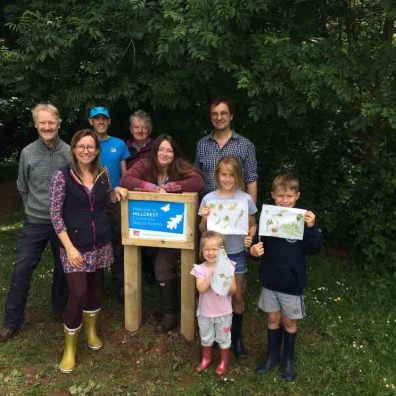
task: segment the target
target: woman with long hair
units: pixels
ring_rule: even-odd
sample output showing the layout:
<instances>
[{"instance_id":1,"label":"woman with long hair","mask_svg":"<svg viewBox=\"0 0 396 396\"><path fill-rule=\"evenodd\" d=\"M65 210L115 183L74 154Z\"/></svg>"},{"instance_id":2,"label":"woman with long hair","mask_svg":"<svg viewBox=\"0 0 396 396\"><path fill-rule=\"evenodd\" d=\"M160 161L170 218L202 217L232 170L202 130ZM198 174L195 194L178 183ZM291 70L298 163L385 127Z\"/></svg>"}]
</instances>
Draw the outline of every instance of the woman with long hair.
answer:
<instances>
[{"instance_id":1,"label":"woman with long hair","mask_svg":"<svg viewBox=\"0 0 396 396\"><path fill-rule=\"evenodd\" d=\"M75 133L71 142L72 163L56 171L52 179L50 187L50 214L54 228L61 242L60 256L69 288L69 297L63 317L64 323L65 343L63 356L58 368L65 374L73 371L75 364L75 358L78 335L83 323L88 345L91 350L99 350L102 346L102 342L96 333L96 323L101 306L102 294L102 278L104 269L109 267L114 260L111 242L111 235L106 210L114 202L127 197L127 190L118 187L112 192L107 170L99 164L99 142L94 132L89 129L84 129Z\"/></svg>"},{"instance_id":2,"label":"woman with long hair","mask_svg":"<svg viewBox=\"0 0 396 396\"><path fill-rule=\"evenodd\" d=\"M142 159L133 164L123 176L121 180L120 185L130 190L147 192L166 193L199 192L203 190L204 184L202 176L185 157L178 143L169 135L160 135L153 143L152 149L148 158ZM179 250L175 249L160 248L156 250L156 256L154 262L154 267L155 277L161 288L163 314L161 322L156 327L156 332L165 332L175 328L177 324L177 299L176 292L178 289L176 281L176 275L174 267L179 255Z\"/></svg>"}]
</instances>

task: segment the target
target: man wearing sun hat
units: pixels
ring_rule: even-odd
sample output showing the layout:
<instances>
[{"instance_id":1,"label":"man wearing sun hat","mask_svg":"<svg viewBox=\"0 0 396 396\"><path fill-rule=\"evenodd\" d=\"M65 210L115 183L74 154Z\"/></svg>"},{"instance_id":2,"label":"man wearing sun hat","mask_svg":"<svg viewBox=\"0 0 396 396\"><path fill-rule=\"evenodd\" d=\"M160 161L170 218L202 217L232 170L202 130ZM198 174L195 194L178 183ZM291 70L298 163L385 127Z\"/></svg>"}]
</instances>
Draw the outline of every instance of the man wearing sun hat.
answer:
<instances>
[{"instance_id":1,"label":"man wearing sun hat","mask_svg":"<svg viewBox=\"0 0 396 396\"><path fill-rule=\"evenodd\" d=\"M124 141L118 138L108 135L108 131L111 121L110 113L106 107L99 106L91 108L89 115L89 122L98 138L100 143L100 163L108 169L112 188L119 186L120 179L123 173L126 169L126 161L130 154L127 146ZM108 212L109 218L112 228L112 242L115 259L112 268L113 278L116 286L120 293L120 296L123 296L123 287L124 281L123 275L124 271L123 260L123 251L121 243L121 230L120 205L116 204L113 209Z\"/></svg>"}]
</instances>

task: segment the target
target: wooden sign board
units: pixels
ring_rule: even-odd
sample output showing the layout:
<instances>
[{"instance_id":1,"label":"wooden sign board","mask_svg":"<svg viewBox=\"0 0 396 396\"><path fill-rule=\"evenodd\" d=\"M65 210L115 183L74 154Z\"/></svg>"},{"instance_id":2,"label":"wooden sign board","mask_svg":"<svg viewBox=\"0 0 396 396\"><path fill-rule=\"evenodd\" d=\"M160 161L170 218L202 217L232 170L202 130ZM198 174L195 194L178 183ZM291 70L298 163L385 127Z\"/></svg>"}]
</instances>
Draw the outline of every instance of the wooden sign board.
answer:
<instances>
[{"instance_id":1,"label":"wooden sign board","mask_svg":"<svg viewBox=\"0 0 396 396\"><path fill-rule=\"evenodd\" d=\"M141 324L141 290L142 286L141 271L141 254L140 250L142 246L152 247L181 249L181 306L180 329L182 335L188 340L193 340L195 332L195 282L190 273L196 258L196 228L198 197L197 193L168 194L137 192L129 191L127 200L121 202L122 241L124 248L124 270L125 328L130 331L137 331Z\"/></svg>"}]
</instances>

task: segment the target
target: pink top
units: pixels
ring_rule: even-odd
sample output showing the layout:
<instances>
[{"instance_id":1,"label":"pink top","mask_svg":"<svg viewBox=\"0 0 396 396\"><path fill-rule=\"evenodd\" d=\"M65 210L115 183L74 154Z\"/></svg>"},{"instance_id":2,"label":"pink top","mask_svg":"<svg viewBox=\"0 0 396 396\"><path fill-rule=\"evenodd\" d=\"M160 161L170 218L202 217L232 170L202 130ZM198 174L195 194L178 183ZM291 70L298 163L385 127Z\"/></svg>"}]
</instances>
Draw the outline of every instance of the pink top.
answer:
<instances>
[{"instance_id":1,"label":"pink top","mask_svg":"<svg viewBox=\"0 0 396 396\"><path fill-rule=\"evenodd\" d=\"M210 288L206 292L202 293L199 293L199 299L198 303L197 316L216 317L231 314L232 312L231 296L221 296L217 294ZM190 274L198 278L206 279L210 276L213 271L213 267L208 267L205 262L201 264L194 264L193 268ZM234 272L234 267L235 263L231 261L232 268L232 272Z\"/></svg>"}]
</instances>

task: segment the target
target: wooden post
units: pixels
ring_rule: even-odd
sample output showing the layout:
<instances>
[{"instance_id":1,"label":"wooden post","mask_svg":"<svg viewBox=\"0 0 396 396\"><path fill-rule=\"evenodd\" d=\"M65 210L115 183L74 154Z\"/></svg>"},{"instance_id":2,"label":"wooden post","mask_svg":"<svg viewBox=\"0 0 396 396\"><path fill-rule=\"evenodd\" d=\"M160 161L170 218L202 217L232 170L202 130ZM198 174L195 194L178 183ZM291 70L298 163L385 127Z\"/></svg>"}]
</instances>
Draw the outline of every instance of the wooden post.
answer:
<instances>
[{"instance_id":1,"label":"wooden post","mask_svg":"<svg viewBox=\"0 0 396 396\"><path fill-rule=\"evenodd\" d=\"M124 248L125 327L128 331L137 331L141 324L141 299L142 295L141 256L141 246L181 249L181 308L180 333L188 340L193 340L195 335L195 298L196 294L195 279L190 273L196 258L196 230L198 197L196 193L170 194L164 194L133 192L128 192L128 200L138 200L174 202L180 202L186 204L186 221L185 240L145 237L129 235L128 201L123 201L121 205L122 221L122 241Z\"/></svg>"},{"instance_id":2,"label":"wooden post","mask_svg":"<svg viewBox=\"0 0 396 396\"><path fill-rule=\"evenodd\" d=\"M195 250L181 249L181 285L180 332L188 340L193 340L195 335L195 298L196 294L195 279L190 273L194 263L195 263Z\"/></svg>"},{"instance_id":3,"label":"wooden post","mask_svg":"<svg viewBox=\"0 0 396 396\"><path fill-rule=\"evenodd\" d=\"M141 256L141 250L140 246L126 245L124 247L124 295L125 317L125 328L129 331L136 331L140 328L142 319L141 306L142 295Z\"/></svg>"}]
</instances>

